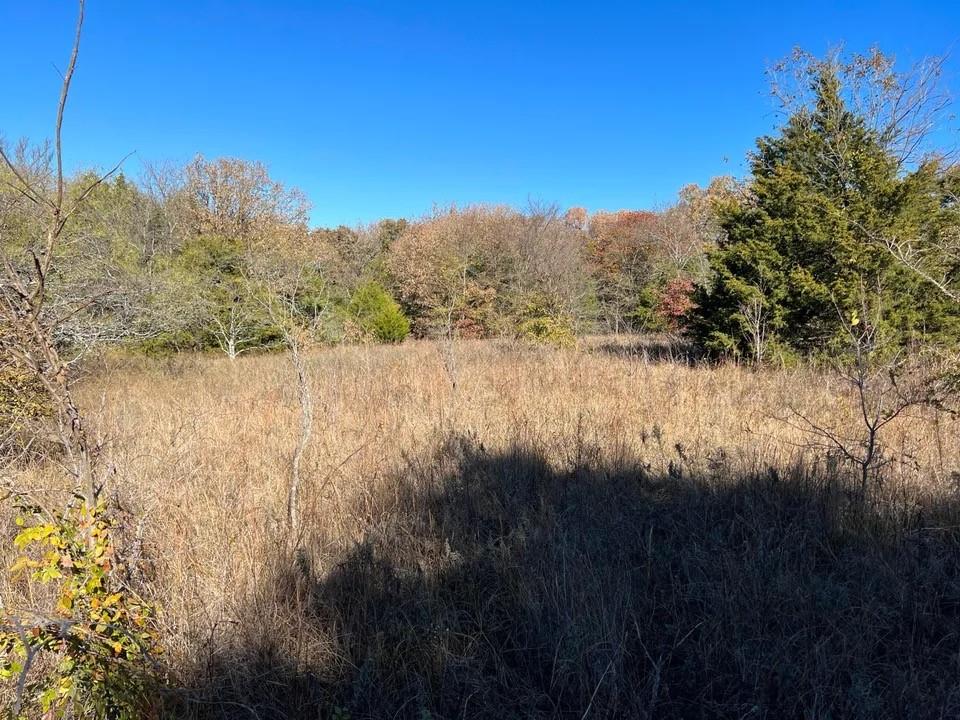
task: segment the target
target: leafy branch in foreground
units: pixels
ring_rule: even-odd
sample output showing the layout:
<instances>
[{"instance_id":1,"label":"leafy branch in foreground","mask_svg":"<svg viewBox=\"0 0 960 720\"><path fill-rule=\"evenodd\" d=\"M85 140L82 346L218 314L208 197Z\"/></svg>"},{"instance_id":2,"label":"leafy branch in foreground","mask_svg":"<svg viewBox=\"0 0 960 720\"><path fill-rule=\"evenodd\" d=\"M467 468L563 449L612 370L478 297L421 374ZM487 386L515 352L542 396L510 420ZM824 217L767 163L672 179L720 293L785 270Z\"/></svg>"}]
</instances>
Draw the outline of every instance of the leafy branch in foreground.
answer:
<instances>
[{"instance_id":1,"label":"leafy branch in foreground","mask_svg":"<svg viewBox=\"0 0 960 720\"><path fill-rule=\"evenodd\" d=\"M122 582L117 550L112 540L114 528L102 504L90 509L79 495L65 511L48 512L19 496L17 525L21 528L13 543L21 553L10 568L11 572L52 589L55 596L55 613L48 615L4 610L0 634L0 646L5 654L0 667L0 678L15 683L15 698L8 712L12 718L29 717L36 708L50 717L138 718L149 700L153 658L159 651L152 625L156 610ZM31 675L35 664L43 663L50 671Z\"/></svg>"}]
</instances>

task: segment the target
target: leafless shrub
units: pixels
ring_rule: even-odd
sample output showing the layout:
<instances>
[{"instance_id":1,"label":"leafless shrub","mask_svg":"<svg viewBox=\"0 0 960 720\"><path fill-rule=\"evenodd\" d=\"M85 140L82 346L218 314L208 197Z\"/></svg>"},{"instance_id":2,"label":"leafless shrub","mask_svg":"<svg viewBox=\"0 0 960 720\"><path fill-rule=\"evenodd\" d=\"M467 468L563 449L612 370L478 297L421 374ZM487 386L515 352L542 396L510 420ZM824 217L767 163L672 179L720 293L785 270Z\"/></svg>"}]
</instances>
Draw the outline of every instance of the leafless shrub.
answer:
<instances>
[{"instance_id":1,"label":"leafless shrub","mask_svg":"<svg viewBox=\"0 0 960 720\"><path fill-rule=\"evenodd\" d=\"M860 312L849 318L839 315L845 334L845 349L829 363L852 393L858 417L856 423L844 429L834 429L814 421L792 408L792 415L819 440L817 446L829 451L835 451L858 470L860 499L866 499L872 482L879 485L883 478L883 468L899 459L888 455L883 439L883 430L910 408L926 403L929 397L929 388L923 381L923 366L918 363L910 363L903 349L889 342L884 335L882 292L877 292L871 303L864 292Z\"/></svg>"}]
</instances>

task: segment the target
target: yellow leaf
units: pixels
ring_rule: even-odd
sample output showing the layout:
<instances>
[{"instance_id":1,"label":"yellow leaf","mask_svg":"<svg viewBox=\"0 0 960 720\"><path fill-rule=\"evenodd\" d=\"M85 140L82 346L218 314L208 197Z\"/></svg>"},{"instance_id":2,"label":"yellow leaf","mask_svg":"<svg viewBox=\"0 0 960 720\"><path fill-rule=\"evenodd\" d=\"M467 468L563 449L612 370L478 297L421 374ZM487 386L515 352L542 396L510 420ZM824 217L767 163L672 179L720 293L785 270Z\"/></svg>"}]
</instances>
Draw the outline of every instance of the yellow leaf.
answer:
<instances>
[{"instance_id":1,"label":"yellow leaf","mask_svg":"<svg viewBox=\"0 0 960 720\"><path fill-rule=\"evenodd\" d=\"M10 572L14 574L21 572L27 568L34 568L38 567L39 563L25 556L20 556L10 568Z\"/></svg>"}]
</instances>

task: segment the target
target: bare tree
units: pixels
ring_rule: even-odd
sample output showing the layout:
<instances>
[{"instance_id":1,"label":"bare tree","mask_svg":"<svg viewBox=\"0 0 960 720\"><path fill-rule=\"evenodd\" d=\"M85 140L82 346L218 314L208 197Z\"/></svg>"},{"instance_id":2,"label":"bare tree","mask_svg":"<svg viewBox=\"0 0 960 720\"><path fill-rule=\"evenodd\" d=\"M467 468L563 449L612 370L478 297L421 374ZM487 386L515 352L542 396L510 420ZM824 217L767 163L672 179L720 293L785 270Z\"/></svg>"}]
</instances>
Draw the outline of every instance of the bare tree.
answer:
<instances>
[{"instance_id":1,"label":"bare tree","mask_svg":"<svg viewBox=\"0 0 960 720\"><path fill-rule=\"evenodd\" d=\"M231 361L235 361L241 354L251 348L254 337L250 331L248 314L241 300L237 298L230 304L225 317L215 311L211 312L210 316L214 327L213 333L219 348Z\"/></svg>"},{"instance_id":2,"label":"bare tree","mask_svg":"<svg viewBox=\"0 0 960 720\"><path fill-rule=\"evenodd\" d=\"M144 164L140 180L140 186L148 198L151 210L149 240L145 250L146 260L160 254L171 254L179 247L188 233L191 214L189 199L186 187L185 171L182 167L171 162L152 162Z\"/></svg>"},{"instance_id":3,"label":"bare tree","mask_svg":"<svg viewBox=\"0 0 960 720\"><path fill-rule=\"evenodd\" d=\"M768 320L763 291L759 291L751 296L749 300L740 305L739 312L743 334L751 349L753 362L757 364L762 363L766 354L768 324Z\"/></svg>"},{"instance_id":4,"label":"bare tree","mask_svg":"<svg viewBox=\"0 0 960 720\"><path fill-rule=\"evenodd\" d=\"M114 716L118 707L143 700L138 671L129 666L130 655L117 651L118 635L132 642L129 627L147 622L146 615L139 614L142 601L121 611L130 575L121 570L130 556L115 541L115 516L104 520L102 497L111 467L102 450L102 441L91 431L73 396L71 363L65 359L58 341L69 318L94 302L96 298L75 298L71 304L50 302L51 281L59 275L67 228L84 208L92 193L119 170L119 164L107 173L89 178L75 193L68 193L64 177L62 135L64 116L77 63L84 20L85 1L79 0L74 40L60 90L54 129L52 171L47 175L17 161L24 156L16 150L12 156L0 142L0 164L13 180L3 180L43 216L43 233L19 243L0 236L0 357L7 356L28 372L46 394L55 424L55 436L61 451L57 459L73 479L73 495L80 500L79 506L71 502L66 511L53 512L32 501L28 512L42 517L48 531L59 534L63 556L52 552L53 580L66 577L59 570L71 557L75 569L85 564L77 557L81 552L111 562L88 572L83 593L108 593L117 607L114 625L83 612L64 612L62 601L54 613L32 610L21 613L3 612L4 648L22 656L23 663L7 662L17 675L10 717L19 717L34 690L27 677L36 669L60 676L34 687L46 687L37 699L44 716L84 714L84 695L105 715ZM149 660L151 632L144 631L131 647ZM130 681L119 686L103 679L115 668ZM88 671L93 688L81 689L74 676ZM10 481L9 496L30 497ZM69 656L67 648L83 648L84 659ZM94 595L83 600L93 606L102 600ZM66 584L59 589L73 593L76 586ZM49 655L49 662L39 662L42 655Z\"/></svg>"},{"instance_id":5,"label":"bare tree","mask_svg":"<svg viewBox=\"0 0 960 720\"><path fill-rule=\"evenodd\" d=\"M95 506L104 486L106 471L100 460L100 447L93 442L72 393L70 365L62 356L57 341L58 331L73 313L79 312L89 300L79 300L71 310L52 313L47 305L49 282L57 270L56 262L66 227L95 189L119 169L119 165L90 181L68 205L66 200L63 163L62 130L64 115L77 62L84 17L84 0L80 0L74 42L61 87L54 130L52 182L49 187L39 181L33 169L22 167L0 144L0 158L12 177L8 184L46 216L43 238L25 248L26 260L19 262L4 252L2 257L3 271L0 287L0 319L9 331L0 339L4 350L32 374L48 393L56 417L58 438L66 459L66 465L89 506Z\"/></svg>"},{"instance_id":6,"label":"bare tree","mask_svg":"<svg viewBox=\"0 0 960 720\"><path fill-rule=\"evenodd\" d=\"M661 213L659 221L654 226L658 236L661 252L665 257L668 272L681 273L696 281L701 281L709 275L707 252L714 248L723 235L723 231L719 224L717 213L718 204L730 201L740 192L740 188L734 179L728 176L719 176L712 179L705 189L693 183L680 189L677 203Z\"/></svg>"},{"instance_id":7,"label":"bare tree","mask_svg":"<svg viewBox=\"0 0 960 720\"><path fill-rule=\"evenodd\" d=\"M521 296L530 290L554 299L557 311L571 318L579 318L591 289L584 254L586 237L583 231L567 221L558 206L530 200L526 209L516 220L518 230L511 239L510 248L516 257L516 295Z\"/></svg>"},{"instance_id":8,"label":"bare tree","mask_svg":"<svg viewBox=\"0 0 960 720\"><path fill-rule=\"evenodd\" d=\"M271 299L268 305L272 319L281 329L285 343L289 353L296 380L297 397L300 410L299 421L299 431L291 465L291 477L288 489L286 506L289 537L299 542L300 490L302 481L301 472L302 461L309 444L313 429L314 411L313 397L305 357L305 347L308 340L308 331L297 322L297 314L294 305L295 300L289 297L278 296Z\"/></svg>"},{"instance_id":9,"label":"bare tree","mask_svg":"<svg viewBox=\"0 0 960 720\"><path fill-rule=\"evenodd\" d=\"M191 212L190 225L192 231L197 234L211 233L225 237L238 238L249 242L275 235L287 228L305 230L309 205L303 193L296 189L287 188L281 183L272 179L263 164L234 158L221 158L210 160L198 155L185 169L184 187Z\"/></svg>"},{"instance_id":10,"label":"bare tree","mask_svg":"<svg viewBox=\"0 0 960 720\"><path fill-rule=\"evenodd\" d=\"M296 388L299 411L299 429L291 463L291 475L287 490L286 506L287 540L295 549L300 545L300 498L302 483L302 462L312 436L314 420L314 404L306 354L328 310L325 305L306 308L301 305L306 276L312 268L307 264L271 263L268 258L261 258L259 263L252 263L255 272L250 279L252 296L259 298L265 310L280 333L289 355L296 382Z\"/></svg>"},{"instance_id":11,"label":"bare tree","mask_svg":"<svg viewBox=\"0 0 960 720\"><path fill-rule=\"evenodd\" d=\"M796 115L812 105L815 82L826 72L840 79L846 106L861 118L901 167L915 166L933 154L943 155L942 151L933 147L933 132L949 121L950 95L942 82L946 56L925 57L905 70L898 70L895 57L885 54L875 47L864 54L845 55L841 46L830 51L825 58L818 58L797 47L788 58L776 63L768 69L772 93L786 115ZM830 145L829 153L838 164L844 165L848 160L842 136L837 136Z\"/></svg>"}]
</instances>

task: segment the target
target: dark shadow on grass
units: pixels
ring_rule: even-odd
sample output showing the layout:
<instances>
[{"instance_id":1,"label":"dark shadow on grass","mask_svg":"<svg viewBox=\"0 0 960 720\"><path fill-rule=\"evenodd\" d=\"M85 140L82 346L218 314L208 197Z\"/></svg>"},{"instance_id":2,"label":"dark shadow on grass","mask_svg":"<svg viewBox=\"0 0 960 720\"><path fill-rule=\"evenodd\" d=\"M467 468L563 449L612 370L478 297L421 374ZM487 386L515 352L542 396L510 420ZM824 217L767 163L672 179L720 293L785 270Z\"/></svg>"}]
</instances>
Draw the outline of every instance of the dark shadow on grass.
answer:
<instances>
[{"instance_id":1,"label":"dark shadow on grass","mask_svg":"<svg viewBox=\"0 0 960 720\"><path fill-rule=\"evenodd\" d=\"M785 477L771 471L732 478L721 464L702 477L654 477L642 466L624 462L615 467L594 464L560 472L524 449L494 455L472 438L452 438L433 456L416 459L366 514L371 519L363 542L321 570L314 548L271 580L277 597L332 646L322 661L296 658L289 639L230 649L213 648L206 673L196 680L188 715L223 718L871 718L960 717L960 549L957 505L884 504L883 509L858 507L836 478L799 467Z\"/></svg>"}]
</instances>

